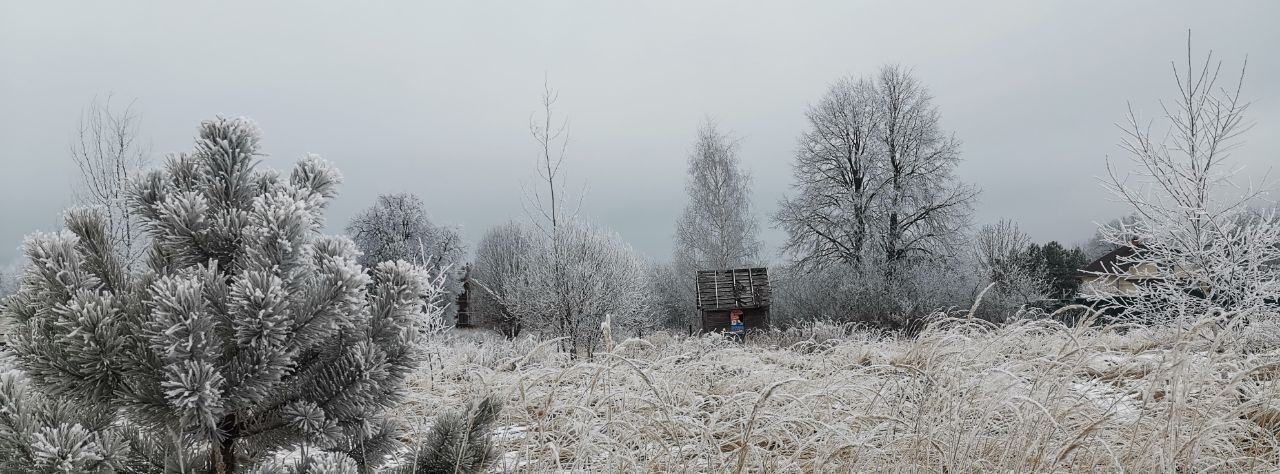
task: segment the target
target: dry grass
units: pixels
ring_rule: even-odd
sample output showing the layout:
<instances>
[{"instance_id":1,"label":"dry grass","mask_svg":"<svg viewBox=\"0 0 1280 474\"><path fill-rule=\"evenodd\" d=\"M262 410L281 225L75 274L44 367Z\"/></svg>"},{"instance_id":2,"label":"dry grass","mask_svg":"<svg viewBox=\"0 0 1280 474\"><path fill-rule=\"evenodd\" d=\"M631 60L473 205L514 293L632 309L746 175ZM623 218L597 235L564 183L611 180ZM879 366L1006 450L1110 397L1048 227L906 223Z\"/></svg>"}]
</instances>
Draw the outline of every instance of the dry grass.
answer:
<instances>
[{"instance_id":1,"label":"dry grass","mask_svg":"<svg viewBox=\"0 0 1280 474\"><path fill-rule=\"evenodd\" d=\"M591 360L570 361L551 344L530 340L511 342L487 336L451 334L411 383L414 396L401 410L407 420L426 421L429 415L491 390L508 402L498 425L498 450L504 454L495 472L1002 472L1262 472L1279 470L1280 401L1275 380L1280 377L1280 341L1275 324L1222 328L1218 319L1163 329L1069 328L1050 321L1028 321L997 327L976 320L948 319L929 327L914 339L899 339L846 327L817 324L799 332L765 334L742 346L713 338L679 338L663 335L624 341Z\"/></svg>"}]
</instances>

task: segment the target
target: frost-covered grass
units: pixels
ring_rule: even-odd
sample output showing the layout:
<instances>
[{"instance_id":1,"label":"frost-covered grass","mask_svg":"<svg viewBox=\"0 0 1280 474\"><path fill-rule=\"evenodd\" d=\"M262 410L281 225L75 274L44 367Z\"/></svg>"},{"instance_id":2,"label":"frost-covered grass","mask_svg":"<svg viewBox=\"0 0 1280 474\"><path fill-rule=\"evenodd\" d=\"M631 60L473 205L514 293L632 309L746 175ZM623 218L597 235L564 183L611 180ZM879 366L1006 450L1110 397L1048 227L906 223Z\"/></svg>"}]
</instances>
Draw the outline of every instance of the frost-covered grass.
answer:
<instances>
[{"instance_id":1,"label":"frost-covered grass","mask_svg":"<svg viewBox=\"0 0 1280 474\"><path fill-rule=\"evenodd\" d=\"M1174 328L1068 328L1050 321L1029 321L1000 326L954 318L936 324L910 340L835 325L815 324L801 331L765 334L741 346L713 338L678 338L662 334L623 341L591 360L571 361L551 343L455 333L438 342L430 360L411 381L412 397L400 410L407 421L425 421L434 413L493 390L507 401L494 437L501 455L494 472L839 472L898 471L919 472L1274 471L1279 468L1280 401L1276 381L1280 376L1280 325L1260 323L1222 328L1220 320L1208 319Z\"/></svg>"}]
</instances>

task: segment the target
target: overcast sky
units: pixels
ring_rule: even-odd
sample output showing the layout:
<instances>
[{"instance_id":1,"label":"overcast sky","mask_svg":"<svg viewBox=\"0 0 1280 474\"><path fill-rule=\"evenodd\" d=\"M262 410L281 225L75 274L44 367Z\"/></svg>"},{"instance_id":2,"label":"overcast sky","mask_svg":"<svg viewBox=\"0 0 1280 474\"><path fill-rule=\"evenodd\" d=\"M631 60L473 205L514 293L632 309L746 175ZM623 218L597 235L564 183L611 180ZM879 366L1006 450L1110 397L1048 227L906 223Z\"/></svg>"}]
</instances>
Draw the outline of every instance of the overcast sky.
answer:
<instances>
[{"instance_id":1,"label":"overcast sky","mask_svg":"<svg viewBox=\"0 0 1280 474\"><path fill-rule=\"evenodd\" d=\"M1173 95L1169 61L1185 55L1186 30L1191 29L1197 55L1211 48L1234 68L1248 54L1247 96L1256 101L1249 115L1256 123L1236 157L1256 177L1280 162L1280 2L698 2L366 2L81 2L0 0L0 263L15 259L23 234L58 229L60 211L69 206L76 177L66 148L82 108L97 96L114 94L117 101L135 100L155 156L190 149L198 122L217 114L250 116L261 125L269 167L284 168L310 151L337 163L347 180L328 215L332 233L380 193L407 191L423 196L435 222L460 225L472 245L486 229L508 219L523 219L521 184L532 180L536 149L526 126L537 107L544 74L561 94L559 111L570 118L572 135L567 164L571 188L586 188L583 215L615 230L652 259L667 259L675 220L684 204L685 163L699 122L710 115L741 139L741 159L755 177L754 202L763 225L791 184L790 166L806 109L841 75L869 75L888 62L909 66L934 95L944 126L964 142L960 178L982 188L975 224L1013 218L1037 241L1083 242L1095 223L1125 213L1096 185L1109 155L1115 156L1127 99L1148 116L1158 111L1156 99ZM762 234L772 254L784 236L767 227Z\"/></svg>"}]
</instances>

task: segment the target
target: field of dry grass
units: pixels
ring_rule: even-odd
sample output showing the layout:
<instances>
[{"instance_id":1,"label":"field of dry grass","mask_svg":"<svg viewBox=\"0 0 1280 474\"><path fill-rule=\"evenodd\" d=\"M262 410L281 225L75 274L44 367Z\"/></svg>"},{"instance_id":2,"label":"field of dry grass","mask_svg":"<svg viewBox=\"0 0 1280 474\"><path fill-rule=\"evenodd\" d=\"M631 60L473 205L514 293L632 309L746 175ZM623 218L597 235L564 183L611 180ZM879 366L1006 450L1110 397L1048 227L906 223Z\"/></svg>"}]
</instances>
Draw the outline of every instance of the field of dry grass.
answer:
<instances>
[{"instance_id":1,"label":"field of dry grass","mask_svg":"<svg viewBox=\"0 0 1280 474\"><path fill-rule=\"evenodd\" d=\"M996 327L980 321L943 319L910 340L834 325L816 323L802 330L759 335L743 346L714 338L678 338L661 334L618 342L592 359L571 361L550 342L527 339L512 342L476 334L447 334L433 346L431 357L411 383L412 397L401 409L401 416L418 425L474 396L494 392L507 402L494 434L500 458L494 472L1194 472L1263 472L1280 470L1280 403L1276 381L1280 376L1280 326L1263 322L1247 326L1209 319L1170 328L1068 328L1052 321L1028 321Z\"/></svg>"}]
</instances>

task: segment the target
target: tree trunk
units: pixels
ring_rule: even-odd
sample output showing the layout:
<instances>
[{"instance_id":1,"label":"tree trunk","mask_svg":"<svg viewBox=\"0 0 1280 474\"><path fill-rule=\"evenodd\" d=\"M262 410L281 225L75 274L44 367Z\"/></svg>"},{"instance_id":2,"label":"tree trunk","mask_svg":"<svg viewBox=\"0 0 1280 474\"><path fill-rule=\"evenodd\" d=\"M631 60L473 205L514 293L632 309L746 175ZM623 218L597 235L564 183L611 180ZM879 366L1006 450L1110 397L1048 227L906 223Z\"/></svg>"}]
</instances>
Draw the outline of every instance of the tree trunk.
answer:
<instances>
[{"instance_id":1,"label":"tree trunk","mask_svg":"<svg viewBox=\"0 0 1280 474\"><path fill-rule=\"evenodd\" d=\"M234 447L234 442L237 437L237 431L235 427L235 420L234 416L228 416L219 423L219 430L225 434L224 438L213 445L210 450L210 470L218 474L231 474L237 472L237 468Z\"/></svg>"}]
</instances>

